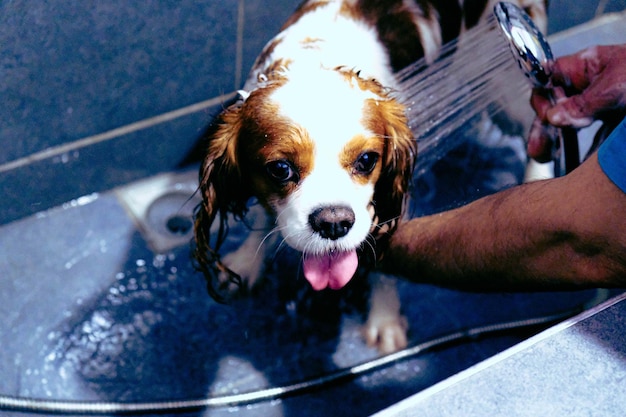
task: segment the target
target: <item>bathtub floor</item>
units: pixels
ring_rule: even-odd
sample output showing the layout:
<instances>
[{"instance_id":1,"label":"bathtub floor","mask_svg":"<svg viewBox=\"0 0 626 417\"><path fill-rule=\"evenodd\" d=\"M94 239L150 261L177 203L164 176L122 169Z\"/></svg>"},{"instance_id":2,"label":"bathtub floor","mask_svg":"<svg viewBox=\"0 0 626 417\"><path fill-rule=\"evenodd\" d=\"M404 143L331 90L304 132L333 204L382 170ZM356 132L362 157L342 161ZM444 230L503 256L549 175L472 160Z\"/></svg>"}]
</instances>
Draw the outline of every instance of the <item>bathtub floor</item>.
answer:
<instances>
[{"instance_id":1,"label":"bathtub floor","mask_svg":"<svg viewBox=\"0 0 626 417\"><path fill-rule=\"evenodd\" d=\"M3 352L0 356L0 393L15 396L65 400L141 402L192 399L232 394L305 381L377 357L377 352L364 344L360 332L364 311L357 281L344 291L315 293L307 288L291 255L281 251L265 284L252 295L225 305L216 303L207 295L203 278L191 266L188 243L155 252L153 242L131 217L116 191L86 197L0 228L0 264L4 274L0 291L0 311L4 319L0 332L0 342ZM384 408L528 337L528 332L513 333L449 346L352 379L280 400L188 411L183 415L214 416L237 414L255 416L367 415ZM403 310L410 324L409 339L413 345L463 328L560 312L579 305L592 297L594 292L527 294L471 294L401 282ZM193 179L196 174L194 170L177 174ZM172 212L173 217L185 211L179 208Z\"/></svg>"}]
</instances>

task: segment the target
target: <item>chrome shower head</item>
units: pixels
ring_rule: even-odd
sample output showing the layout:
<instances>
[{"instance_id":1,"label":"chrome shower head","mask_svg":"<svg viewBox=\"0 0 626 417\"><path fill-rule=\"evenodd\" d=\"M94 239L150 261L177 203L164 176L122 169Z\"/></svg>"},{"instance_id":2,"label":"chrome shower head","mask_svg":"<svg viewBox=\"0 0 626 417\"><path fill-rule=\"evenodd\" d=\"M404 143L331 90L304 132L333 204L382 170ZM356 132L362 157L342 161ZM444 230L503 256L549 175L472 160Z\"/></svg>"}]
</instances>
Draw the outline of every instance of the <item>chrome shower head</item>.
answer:
<instances>
[{"instance_id":1,"label":"chrome shower head","mask_svg":"<svg viewBox=\"0 0 626 417\"><path fill-rule=\"evenodd\" d=\"M545 88L549 93L550 100L555 101L551 77L554 64L553 54L547 41L526 12L513 4L501 1L494 6L494 14L499 25L519 66L526 77L530 79L534 87ZM577 133L573 128L566 127L559 129L552 126L546 126L545 130L554 140L552 156L555 163L554 168L555 176L561 176L570 172L578 166L580 161Z\"/></svg>"},{"instance_id":2,"label":"chrome shower head","mask_svg":"<svg viewBox=\"0 0 626 417\"><path fill-rule=\"evenodd\" d=\"M521 9L515 5L505 2L500 2L494 6L494 14L504 35L508 39L510 48L521 69L536 87L551 88L551 80L553 60L553 55L549 45L545 38L528 15Z\"/></svg>"}]
</instances>

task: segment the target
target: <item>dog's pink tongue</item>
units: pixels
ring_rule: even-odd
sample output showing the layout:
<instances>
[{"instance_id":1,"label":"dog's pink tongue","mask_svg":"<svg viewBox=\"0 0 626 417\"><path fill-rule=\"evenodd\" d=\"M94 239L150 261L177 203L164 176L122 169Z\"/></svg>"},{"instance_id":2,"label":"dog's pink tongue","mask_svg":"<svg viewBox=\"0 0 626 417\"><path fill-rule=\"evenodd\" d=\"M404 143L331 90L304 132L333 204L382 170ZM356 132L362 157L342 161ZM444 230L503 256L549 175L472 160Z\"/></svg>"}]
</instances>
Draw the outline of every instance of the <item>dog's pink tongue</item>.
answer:
<instances>
[{"instance_id":1,"label":"dog's pink tongue","mask_svg":"<svg viewBox=\"0 0 626 417\"><path fill-rule=\"evenodd\" d=\"M335 290L339 289L346 285L355 273L358 263L356 251L336 253L320 256L306 256L304 262L304 275L315 291L324 290L327 286Z\"/></svg>"}]
</instances>

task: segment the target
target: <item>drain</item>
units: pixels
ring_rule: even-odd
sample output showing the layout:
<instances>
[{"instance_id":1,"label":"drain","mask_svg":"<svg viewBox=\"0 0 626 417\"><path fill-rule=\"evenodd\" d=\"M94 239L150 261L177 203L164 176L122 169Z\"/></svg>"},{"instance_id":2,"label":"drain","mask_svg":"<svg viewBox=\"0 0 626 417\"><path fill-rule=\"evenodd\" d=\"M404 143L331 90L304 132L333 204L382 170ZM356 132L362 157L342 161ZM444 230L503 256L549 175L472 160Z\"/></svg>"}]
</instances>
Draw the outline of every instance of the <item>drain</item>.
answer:
<instances>
[{"instance_id":1,"label":"drain","mask_svg":"<svg viewBox=\"0 0 626 417\"><path fill-rule=\"evenodd\" d=\"M176 215L169 218L166 223L167 229L172 233L179 236L188 234L193 226L193 221L189 218L178 215Z\"/></svg>"},{"instance_id":2,"label":"drain","mask_svg":"<svg viewBox=\"0 0 626 417\"><path fill-rule=\"evenodd\" d=\"M117 190L118 196L135 220L138 227L147 242L154 251L160 253L167 251L175 247L188 244L193 236L193 213L200 200L197 192L197 172L191 172L176 174L170 173L161 175L134 183Z\"/></svg>"},{"instance_id":3,"label":"drain","mask_svg":"<svg viewBox=\"0 0 626 417\"><path fill-rule=\"evenodd\" d=\"M148 226L160 234L165 236L182 237L190 233L193 223L192 217L193 215L193 205L189 205L189 194L183 192L175 191L163 195L154 200L148 208L146 218Z\"/></svg>"}]
</instances>

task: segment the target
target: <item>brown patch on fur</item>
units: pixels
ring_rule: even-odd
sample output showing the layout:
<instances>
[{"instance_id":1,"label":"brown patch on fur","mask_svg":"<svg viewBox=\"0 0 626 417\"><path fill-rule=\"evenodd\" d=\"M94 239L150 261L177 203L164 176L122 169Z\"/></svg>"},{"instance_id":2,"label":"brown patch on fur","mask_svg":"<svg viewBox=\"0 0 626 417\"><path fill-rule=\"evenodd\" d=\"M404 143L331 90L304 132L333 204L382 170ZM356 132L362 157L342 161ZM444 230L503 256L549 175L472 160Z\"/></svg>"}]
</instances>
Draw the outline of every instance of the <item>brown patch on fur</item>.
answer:
<instances>
[{"instance_id":1,"label":"brown patch on fur","mask_svg":"<svg viewBox=\"0 0 626 417\"><path fill-rule=\"evenodd\" d=\"M349 83L356 83L361 90L369 91L377 95L381 99L368 99L365 104L363 124L376 135L371 140L381 140L382 147L379 152L380 156L380 171L377 176L373 200L374 214L373 218L380 224L389 224L393 227L379 229L372 233L377 239L376 249L379 254L384 248L387 240L395 229L395 219L399 218L403 212L417 151L417 146L407 120L404 106L389 95L389 91L377 81L360 77L358 71L350 70L343 67L335 68ZM360 153L367 148L362 143Z\"/></svg>"},{"instance_id":2,"label":"brown patch on fur","mask_svg":"<svg viewBox=\"0 0 626 417\"><path fill-rule=\"evenodd\" d=\"M377 251L379 255L385 247L388 239L395 228L395 221L402 215L408 194L409 186L417 150L417 146L410 129L405 115L404 106L392 99L380 100L369 99L366 105L365 118L364 122L368 128L385 141L381 158L381 172L375 186L373 201L375 216L380 224L394 224L393 228L387 233L375 235L377 240Z\"/></svg>"},{"instance_id":3,"label":"brown patch on fur","mask_svg":"<svg viewBox=\"0 0 626 417\"><path fill-rule=\"evenodd\" d=\"M424 7L433 7L441 29L441 35L442 43L445 44L455 39L460 35L463 22L463 12L459 0L440 0L436 1L422 0L417 1Z\"/></svg>"},{"instance_id":4,"label":"brown patch on fur","mask_svg":"<svg viewBox=\"0 0 626 417\"><path fill-rule=\"evenodd\" d=\"M404 112L404 107L396 101L392 99L382 101L370 99L366 105L367 109L365 122L368 127L380 137L385 139L385 151L382 155L385 166L396 173L396 178L392 181L393 185L391 191L397 194L403 194L407 192L409 178L413 168L413 162L416 156L417 147Z\"/></svg>"},{"instance_id":5,"label":"brown patch on fur","mask_svg":"<svg viewBox=\"0 0 626 417\"><path fill-rule=\"evenodd\" d=\"M420 37L411 13L404 5L402 0L361 0L354 2L343 2L341 13L356 20L363 20L370 26L376 28L380 41L386 48L389 54L390 62L393 71L397 71L420 58L424 55Z\"/></svg>"},{"instance_id":6,"label":"brown patch on fur","mask_svg":"<svg viewBox=\"0 0 626 417\"><path fill-rule=\"evenodd\" d=\"M203 200L197 211L194 229L196 245L194 251L196 266L207 277L208 289L211 296L218 300L223 300L222 290L238 280L238 276L220 262L218 252L227 235L227 221L229 213L238 219L243 218L248 210L247 205L249 199L255 194L252 179L254 166L257 173L262 169L260 160L252 155L252 149L262 148L266 136L275 138L282 133L281 127L268 125L259 126L255 121L266 120L276 120L277 107L270 105L269 95L287 80L277 75L266 87L254 90L244 102L239 101L222 112L207 135L208 149L200 171L200 189ZM211 239L210 231L216 220L220 226L215 239ZM227 272L228 280L222 283L216 271ZM264 170L261 175L266 176Z\"/></svg>"},{"instance_id":7,"label":"brown patch on fur","mask_svg":"<svg viewBox=\"0 0 626 417\"><path fill-rule=\"evenodd\" d=\"M290 122L275 116L268 119L262 118L256 119L252 118L244 124L242 134L246 136L246 140L241 147L241 155L242 163L249 167L250 171L249 179L253 185L255 195L266 208L271 211L271 207L267 203L270 198L285 198L289 194L294 191L300 181L309 174L313 167L314 143L309 137L307 132ZM294 169L296 176L294 180L283 183L278 183L269 177L266 170L267 163L281 160L288 162Z\"/></svg>"},{"instance_id":8,"label":"brown patch on fur","mask_svg":"<svg viewBox=\"0 0 626 417\"><path fill-rule=\"evenodd\" d=\"M286 81L285 71L289 66L293 60L285 59L278 59L271 62L268 66L263 69L263 72L259 74L259 77L265 77L265 80L260 79L256 80L261 84L265 82L282 81L280 82Z\"/></svg>"},{"instance_id":9,"label":"brown patch on fur","mask_svg":"<svg viewBox=\"0 0 626 417\"><path fill-rule=\"evenodd\" d=\"M282 41L281 39L274 39L269 43L267 44L259 55L256 59L253 67L255 68L261 65L267 61L275 49Z\"/></svg>"},{"instance_id":10,"label":"brown patch on fur","mask_svg":"<svg viewBox=\"0 0 626 417\"><path fill-rule=\"evenodd\" d=\"M381 161L379 161L373 171L365 175L354 172L354 165L358 158L365 152L375 152L379 155L382 155L385 145L385 139L377 136L365 137L367 136L358 135L349 141L344 148L340 157L340 164L349 172L351 172L353 181L362 184L366 184L370 182L375 183L378 179L381 169Z\"/></svg>"},{"instance_id":11,"label":"brown patch on fur","mask_svg":"<svg viewBox=\"0 0 626 417\"><path fill-rule=\"evenodd\" d=\"M319 47L319 43L324 42L324 39L318 38L307 37L300 42L304 49L318 49Z\"/></svg>"},{"instance_id":12,"label":"brown patch on fur","mask_svg":"<svg viewBox=\"0 0 626 417\"><path fill-rule=\"evenodd\" d=\"M351 84L356 83L359 89L363 91L369 91L377 95L382 98L387 98L390 91L374 78L364 78L360 76L360 71L357 71L341 66L333 69L342 75L347 82Z\"/></svg>"}]
</instances>

